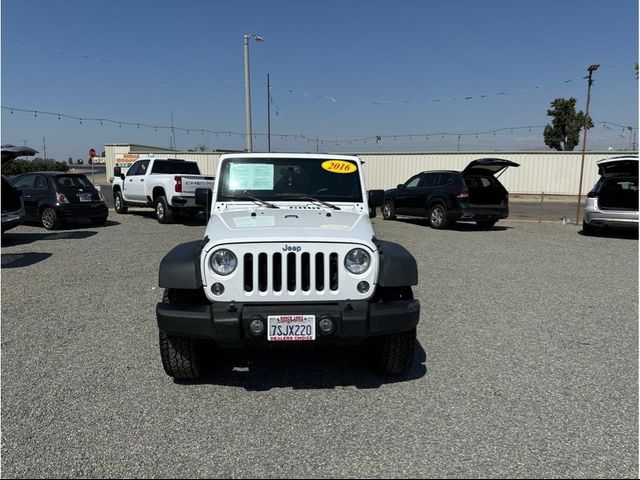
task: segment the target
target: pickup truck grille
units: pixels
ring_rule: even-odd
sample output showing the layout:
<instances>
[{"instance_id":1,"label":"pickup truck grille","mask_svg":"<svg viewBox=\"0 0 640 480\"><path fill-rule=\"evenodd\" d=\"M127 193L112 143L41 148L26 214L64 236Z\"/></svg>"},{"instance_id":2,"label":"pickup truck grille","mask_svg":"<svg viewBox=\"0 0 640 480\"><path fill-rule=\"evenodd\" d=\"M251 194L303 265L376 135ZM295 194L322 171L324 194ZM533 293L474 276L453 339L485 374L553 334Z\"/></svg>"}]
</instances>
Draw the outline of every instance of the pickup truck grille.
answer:
<instances>
[{"instance_id":1,"label":"pickup truck grille","mask_svg":"<svg viewBox=\"0 0 640 480\"><path fill-rule=\"evenodd\" d=\"M243 257L243 283L245 292L257 292L265 293L286 291L291 293L299 291L306 292L321 292L328 290L335 292L339 287L339 253L308 253L291 252L283 253L277 252L275 253L246 253Z\"/></svg>"}]
</instances>

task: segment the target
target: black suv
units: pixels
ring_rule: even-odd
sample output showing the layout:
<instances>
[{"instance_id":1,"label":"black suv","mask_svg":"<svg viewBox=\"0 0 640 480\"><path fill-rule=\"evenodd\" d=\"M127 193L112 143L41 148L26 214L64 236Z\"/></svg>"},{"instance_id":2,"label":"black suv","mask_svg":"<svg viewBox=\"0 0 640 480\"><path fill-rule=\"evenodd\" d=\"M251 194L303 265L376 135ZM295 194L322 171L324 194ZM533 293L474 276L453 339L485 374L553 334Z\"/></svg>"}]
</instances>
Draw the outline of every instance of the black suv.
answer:
<instances>
[{"instance_id":1,"label":"black suv","mask_svg":"<svg viewBox=\"0 0 640 480\"><path fill-rule=\"evenodd\" d=\"M432 228L444 229L457 220L474 221L483 228L492 228L497 221L508 217L508 192L496 177L507 168L520 165L506 159L487 158L472 161L462 172L454 171L428 171L417 174L395 189L385 191L385 197L382 210L384 218L388 220L394 219L396 215L405 215L427 217Z\"/></svg>"}]
</instances>

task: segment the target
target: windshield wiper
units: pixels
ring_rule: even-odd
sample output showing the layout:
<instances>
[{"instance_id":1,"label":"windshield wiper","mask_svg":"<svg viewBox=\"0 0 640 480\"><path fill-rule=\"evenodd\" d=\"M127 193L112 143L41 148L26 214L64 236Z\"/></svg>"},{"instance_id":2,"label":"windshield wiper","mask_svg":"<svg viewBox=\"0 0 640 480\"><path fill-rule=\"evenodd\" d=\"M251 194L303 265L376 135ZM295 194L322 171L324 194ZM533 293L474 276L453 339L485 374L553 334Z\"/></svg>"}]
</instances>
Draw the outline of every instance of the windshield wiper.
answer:
<instances>
[{"instance_id":1,"label":"windshield wiper","mask_svg":"<svg viewBox=\"0 0 640 480\"><path fill-rule=\"evenodd\" d=\"M306 200L322 204L322 205L326 206L335 210L341 210L341 208L333 204L310 196L292 196L291 198L298 200Z\"/></svg>"},{"instance_id":2,"label":"windshield wiper","mask_svg":"<svg viewBox=\"0 0 640 480\"><path fill-rule=\"evenodd\" d=\"M252 196L246 195L242 195L244 196L231 196L227 197L227 199L234 200L251 200L255 202L263 205L269 208L279 209L280 207L269 202Z\"/></svg>"}]
</instances>

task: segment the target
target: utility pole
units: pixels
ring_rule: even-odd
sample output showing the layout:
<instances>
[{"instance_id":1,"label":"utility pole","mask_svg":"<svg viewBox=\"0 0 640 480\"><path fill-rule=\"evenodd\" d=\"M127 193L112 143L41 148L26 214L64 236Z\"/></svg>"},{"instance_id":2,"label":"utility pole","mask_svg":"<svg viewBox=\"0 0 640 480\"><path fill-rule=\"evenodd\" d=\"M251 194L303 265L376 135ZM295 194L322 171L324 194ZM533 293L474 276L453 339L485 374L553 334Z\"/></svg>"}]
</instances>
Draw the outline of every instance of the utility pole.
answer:
<instances>
[{"instance_id":1,"label":"utility pole","mask_svg":"<svg viewBox=\"0 0 640 480\"><path fill-rule=\"evenodd\" d=\"M268 113L268 132L267 136L268 142L268 152L271 152L271 123L270 118L271 120L270 106L271 102L270 89L270 75L268 72L267 77L267 91L268 109L267 107Z\"/></svg>"},{"instance_id":2,"label":"utility pole","mask_svg":"<svg viewBox=\"0 0 640 480\"><path fill-rule=\"evenodd\" d=\"M593 72L599 68L599 65L593 64L588 69L589 74L588 77L588 90L584 123L584 130L582 154L580 176L578 194L578 199L576 215L576 225L579 225L581 202L581 193L583 178L584 166L584 162L587 140L587 128L589 116L590 95L591 87L593 83L592 76Z\"/></svg>"},{"instance_id":3,"label":"utility pole","mask_svg":"<svg viewBox=\"0 0 640 480\"><path fill-rule=\"evenodd\" d=\"M173 142L172 148L174 151L177 150L174 125L173 111L171 111L171 122L172 140L172 144Z\"/></svg>"},{"instance_id":4,"label":"utility pole","mask_svg":"<svg viewBox=\"0 0 640 480\"><path fill-rule=\"evenodd\" d=\"M316 141L316 153L319 153L319 136L317 136Z\"/></svg>"},{"instance_id":5,"label":"utility pole","mask_svg":"<svg viewBox=\"0 0 640 480\"><path fill-rule=\"evenodd\" d=\"M43 137L43 152L45 162L47 160L46 147L46 137Z\"/></svg>"}]
</instances>

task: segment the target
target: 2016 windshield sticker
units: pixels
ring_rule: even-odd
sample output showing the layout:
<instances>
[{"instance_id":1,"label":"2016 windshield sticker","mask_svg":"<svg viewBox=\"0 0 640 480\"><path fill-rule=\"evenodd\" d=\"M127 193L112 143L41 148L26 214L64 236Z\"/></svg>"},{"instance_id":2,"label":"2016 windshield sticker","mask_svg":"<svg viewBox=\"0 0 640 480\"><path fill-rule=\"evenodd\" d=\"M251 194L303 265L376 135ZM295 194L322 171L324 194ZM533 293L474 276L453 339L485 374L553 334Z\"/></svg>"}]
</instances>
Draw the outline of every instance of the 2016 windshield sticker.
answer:
<instances>
[{"instance_id":1,"label":"2016 windshield sticker","mask_svg":"<svg viewBox=\"0 0 640 480\"><path fill-rule=\"evenodd\" d=\"M229 178L229 190L272 190L274 186L274 164L255 164L233 163L230 165Z\"/></svg>"},{"instance_id":2,"label":"2016 windshield sticker","mask_svg":"<svg viewBox=\"0 0 640 480\"><path fill-rule=\"evenodd\" d=\"M353 163L347 161L341 160L329 160L322 163L321 165L324 170L334 173L347 174L357 171L357 166Z\"/></svg>"}]
</instances>

